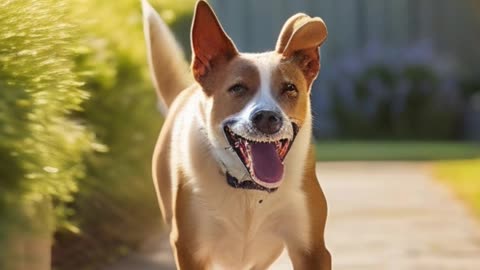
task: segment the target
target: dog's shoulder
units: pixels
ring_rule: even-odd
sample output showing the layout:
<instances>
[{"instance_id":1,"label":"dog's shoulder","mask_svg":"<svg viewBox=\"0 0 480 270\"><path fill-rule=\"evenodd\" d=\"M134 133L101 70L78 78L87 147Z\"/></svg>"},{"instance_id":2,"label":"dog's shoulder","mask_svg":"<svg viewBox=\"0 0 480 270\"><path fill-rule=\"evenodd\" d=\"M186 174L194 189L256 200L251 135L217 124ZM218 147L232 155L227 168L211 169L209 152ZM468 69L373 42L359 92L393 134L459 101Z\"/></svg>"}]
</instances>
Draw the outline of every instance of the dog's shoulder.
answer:
<instances>
[{"instance_id":1,"label":"dog's shoulder","mask_svg":"<svg viewBox=\"0 0 480 270\"><path fill-rule=\"evenodd\" d=\"M172 212L172 189L177 184L172 182L172 169L171 167L172 153L178 152L177 147L182 144L178 141L185 137L185 134L177 134L185 127L183 127L186 122L188 123L188 119L183 119L189 114L184 111L193 106L191 100L195 99L195 95L199 90L197 85L192 85L192 86L184 90L177 96L164 120L161 131L156 144L153 156L152 169L152 174L154 179L154 183L160 204L164 220L167 224L171 224Z\"/></svg>"}]
</instances>

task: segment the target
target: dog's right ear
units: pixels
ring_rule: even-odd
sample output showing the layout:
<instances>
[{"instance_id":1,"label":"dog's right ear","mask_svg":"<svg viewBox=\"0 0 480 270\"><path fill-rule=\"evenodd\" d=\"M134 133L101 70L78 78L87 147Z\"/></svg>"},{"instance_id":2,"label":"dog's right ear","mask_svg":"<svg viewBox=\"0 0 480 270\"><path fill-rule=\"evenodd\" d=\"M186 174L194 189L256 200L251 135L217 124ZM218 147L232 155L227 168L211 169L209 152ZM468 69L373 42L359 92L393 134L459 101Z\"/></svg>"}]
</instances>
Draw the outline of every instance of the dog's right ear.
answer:
<instances>
[{"instance_id":1,"label":"dog's right ear","mask_svg":"<svg viewBox=\"0 0 480 270\"><path fill-rule=\"evenodd\" d=\"M327 38L328 33L327 28L324 22L321 18L315 17L313 18L305 14L300 13L290 17L284 25L277 41L276 50L285 59L291 59L296 62L303 72L309 84L315 79L318 74L320 67L320 62L319 47L324 43Z\"/></svg>"},{"instance_id":2,"label":"dog's right ear","mask_svg":"<svg viewBox=\"0 0 480 270\"><path fill-rule=\"evenodd\" d=\"M206 75L219 65L225 64L226 63L237 55L238 55L238 51L232 41L224 31L212 9L207 2L201 0L197 2L191 32L191 42L193 55L192 70L194 77L201 85Z\"/></svg>"}]
</instances>

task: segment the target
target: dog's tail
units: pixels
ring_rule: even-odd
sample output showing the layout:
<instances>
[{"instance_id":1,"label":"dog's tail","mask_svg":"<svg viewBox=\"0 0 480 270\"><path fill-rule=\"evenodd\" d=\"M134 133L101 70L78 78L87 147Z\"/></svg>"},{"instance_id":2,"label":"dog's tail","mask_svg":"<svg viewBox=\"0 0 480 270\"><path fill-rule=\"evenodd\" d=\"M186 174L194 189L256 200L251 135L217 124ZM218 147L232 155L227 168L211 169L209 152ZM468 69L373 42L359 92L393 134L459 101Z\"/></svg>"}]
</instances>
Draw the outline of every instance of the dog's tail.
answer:
<instances>
[{"instance_id":1,"label":"dog's tail","mask_svg":"<svg viewBox=\"0 0 480 270\"><path fill-rule=\"evenodd\" d=\"M159 108L162 114L166 114L171 104L179 93L190 85L192 81L192 76L189 71L189 67L183 53L182 49L172 33L166 24L146 0L142 0L142 6L144 25L144 31L147 49L147 54L151 77L159 99Z\"/></svg>"}]
</instances>

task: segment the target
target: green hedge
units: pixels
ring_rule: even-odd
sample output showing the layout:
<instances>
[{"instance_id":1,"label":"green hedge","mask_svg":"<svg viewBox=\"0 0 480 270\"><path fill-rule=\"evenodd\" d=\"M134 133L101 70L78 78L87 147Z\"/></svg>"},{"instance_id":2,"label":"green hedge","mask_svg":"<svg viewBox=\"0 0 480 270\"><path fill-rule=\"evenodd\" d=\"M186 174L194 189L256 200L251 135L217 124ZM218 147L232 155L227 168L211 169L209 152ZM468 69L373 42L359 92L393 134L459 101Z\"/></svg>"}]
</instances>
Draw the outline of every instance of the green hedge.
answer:
<instances>
[{"instance_id":1,"label":"green hedge","mask_svg":"<svg viewBox=\"0 0 480 270\"><path fill-rule=\"evenodd\" d=\"M96 139L104 145L103 151L97 152L86 160L87 168L87 178L80 182L79 190L72 208L76 211L73 220L78 226L80 233L64 231L57 234L57 240L54 250L54 265L60 269L87 269L114 259L134 248L146 238L152 230L161 226L161 217L151 177L151 159L154 147L162 122L161 116L156 109L156 97L147 69L140 0L119 0L114 3L104 1L88 0L83 2L82 10L77 10L79 16L85 19L82 30L83 46L76 59L78 71L86 83L85 87L91 94L91 98L85 103L84 110L80 115L96 135ZM163 3L163 13L174 27L188 37L189 20L191 16L192 0L186 8L173 5L169 10L164 7L172 1Z\"/></svg>"},{"instance_id":2,"label":"green hedge","mask_svg":"<svg viewBox=\"0 0 480 270\"><path fill-rule=\"evenodd\" d=\"M10 234L11 227L21 232L35 223L24 214L38 212L38 204L52 204L53 213L43 214L47 220L56 218L56 232L53 259L54 269L91 269L130 250L147 237L152 229L160 225L160 215L151 179L150 166L154 144L162 123L160 115L156 110L156 99L147 70L140 4L139 0L98 1L94 0L39 0L35 1L0 1L0 249L4 238ZM157 6L173 28L182 33L181 39L188 49L188 32L194 0L179 2L162 0ZM0 261L5 253L0 250Z\"/></svg>"},{"instance_id":3,"label":"green hedge","mask_svg":"<svg viewBox=\"0 0 480 270\"><path fill-rule=\"evenodd\" d=\"M32 230L32 225L24 222L39 204L54 202L58 226L65 225L65 203L72 201L72 193L78 189L76 180L84 176L85 170L83 156L91 150L93 138L92 133L72 117L72 113L80 110L81 103L89 96L85 91L80 90L81 85L77 75L73 70L75 65L73 58L77 35L73 20L64 1L50 0L32 1L1 1L0 6L0 196L0 249L5 246L1 243L13 230ZM1 249L0 254L5 254Z\"/></svg>"}]
</instances>

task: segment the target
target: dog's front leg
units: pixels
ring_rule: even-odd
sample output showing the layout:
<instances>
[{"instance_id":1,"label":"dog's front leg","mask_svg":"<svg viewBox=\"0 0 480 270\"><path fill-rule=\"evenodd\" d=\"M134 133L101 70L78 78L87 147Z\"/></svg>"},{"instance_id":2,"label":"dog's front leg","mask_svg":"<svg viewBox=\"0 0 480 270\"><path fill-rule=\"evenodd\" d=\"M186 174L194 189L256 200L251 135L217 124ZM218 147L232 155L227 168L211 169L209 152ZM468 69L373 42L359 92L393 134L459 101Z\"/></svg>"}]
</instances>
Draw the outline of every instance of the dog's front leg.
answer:
<instances>
[{"instance_id":1,"label":"dog's front leg","mask_svg":"<svg viewBox=\"0 0 480 270\"><path fill-rule=\"evenodd\" d=\"M193 235L187 231L183 231L178 228L174 228L170 234L170 241L171 245L174 255L177 267L177 270L206 270L207 268L208 262L198 257L195 253L196 249L195 242ZM176 222L172 223L176 225Z\"/></svg>"},{"instance_id":2,"label":"dog's front leg","mask_svg":"<svg viewBox=\"0 0 480 270\"><path fill-rule=\"evenodd\" d=\"M174 213L172 220L172 228L170 234L170 241L174 254L177 266L177 270L203 270L207 269L208 263L205 259L203 260L198 257L196 253L198 249L196 238L196 233L198 233L196 229L195 219L192 217L190 209L191 209L192 195L190 190L181 185L179 185L175 194Z\"/></svg>"},{"instance_id":3,"label":"dog's front leg","mask_svg":"<svg viewBox=\"0 0 480 270\"><path fill-rule=\"evenodd\" d=\"M172 242L172 247L174 252L177 268L177 270L206 270L207 266L206 262L196 259L188 247L189 243L185 243L177 241Z\"/></svg>"},{"instance_id":4,"label":"dog's front leg","mask_svg":"<svg viewBox=\"0 0 480 270\"><path fill-rule=\"evenodd\" d=\"M321 247L314 250L289 250L289 255L295 270L332 270L331 261L331 257L329 251L325 247Z\"/></svg>"},{"instance_id":5,"label":"dog's front leg","mask_svg":"<svg viewBox=\"0 0 480 270\"><path fill-rule=\"evenodd\" d=\"M307 165L303 183L303 190L306 195L307 202L306 203L308 212L310 233L309 237L310 241L310 246L303 248L293 245L287 246L290 257L295 270L331 270L332 268L331 256L325 245L324 236L327 214L327 203L323 192L316 177L315 168L314 152L311 150Z\"/></svg>"}]
</instances>

